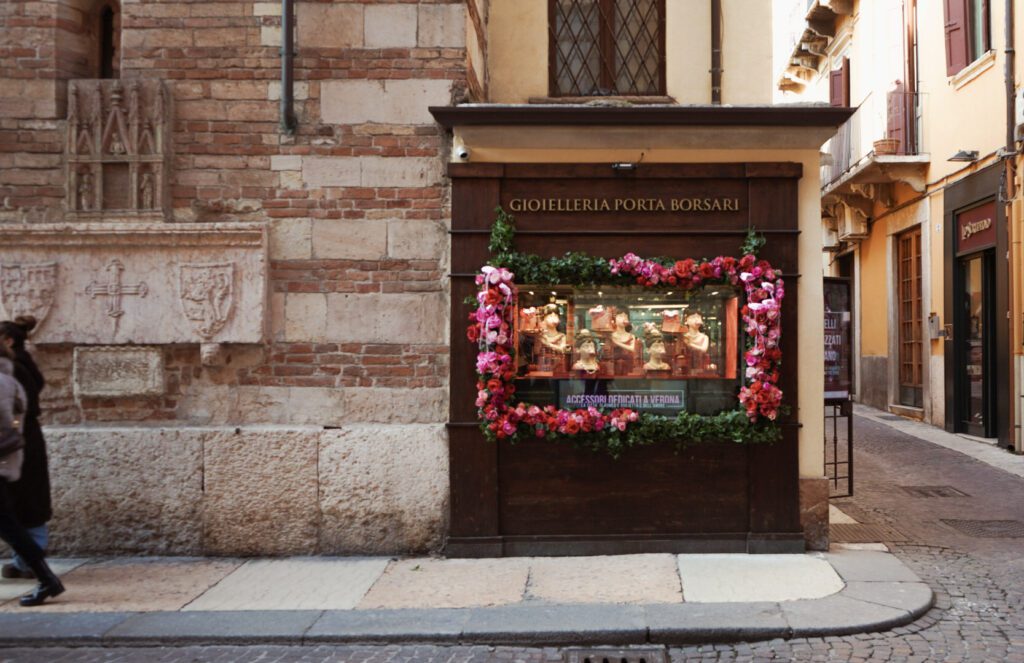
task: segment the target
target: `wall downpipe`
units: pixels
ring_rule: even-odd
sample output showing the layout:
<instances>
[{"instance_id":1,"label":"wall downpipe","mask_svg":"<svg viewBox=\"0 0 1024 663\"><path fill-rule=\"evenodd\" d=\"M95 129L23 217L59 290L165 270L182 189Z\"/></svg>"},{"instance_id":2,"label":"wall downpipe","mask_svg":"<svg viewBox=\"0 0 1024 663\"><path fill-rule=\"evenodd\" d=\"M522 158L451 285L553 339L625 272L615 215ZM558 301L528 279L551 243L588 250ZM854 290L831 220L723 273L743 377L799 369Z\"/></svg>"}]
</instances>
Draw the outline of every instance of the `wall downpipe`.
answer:
<instances>
[{"instance_id":1,"label":"wall downpipe","mask_svg":"<svg viewBox=\"0 0 1024 663\"><path fill-rule=\"evenodd\" d=\"M281 57L280 127L282 132L289 134L294 134L297 126L297 120L294 110L294 0L282 0L281 11L281 32L282 38Z\"/></svg>"},{"instance_id":2,"label":"wall downpipe","mask_svg":"<svg viewBox=\"0 0 1024 663\"><path fill-rule=\"evenodd\" d=\"M717 105L721 104L722 80L722 0L711 0L711 103Z\"/></svg>"},{"instance_id":3,"label":"wall downpipe","mask_svg":"<svg viewBox=\"0 0 1024 663\"><path fill-rule=\"evenodd\" d=\"M1020 350L1024 335L1024 295L1020 281L1024 276L1024 250L1020 216L1024 208L1017 199L1016 175L1017 155L1015 129L1016 92L1015 87L1014 0L1005 0L1004 22L1005 44L1005 54L1004 75L1006 111L1006 128L1005 147L1002 151L1004 166L1003 198L1006 204L1006 215L1009 245L1009 271L1011 322L1010 336L1012 344L1010 374L1013 378L1010 393L1014 406L1010 410L1011 441L1017 453L1024 453L1024 437L1021 432L1024 414L1024 358Z\"/></svg>"}]
</instances>

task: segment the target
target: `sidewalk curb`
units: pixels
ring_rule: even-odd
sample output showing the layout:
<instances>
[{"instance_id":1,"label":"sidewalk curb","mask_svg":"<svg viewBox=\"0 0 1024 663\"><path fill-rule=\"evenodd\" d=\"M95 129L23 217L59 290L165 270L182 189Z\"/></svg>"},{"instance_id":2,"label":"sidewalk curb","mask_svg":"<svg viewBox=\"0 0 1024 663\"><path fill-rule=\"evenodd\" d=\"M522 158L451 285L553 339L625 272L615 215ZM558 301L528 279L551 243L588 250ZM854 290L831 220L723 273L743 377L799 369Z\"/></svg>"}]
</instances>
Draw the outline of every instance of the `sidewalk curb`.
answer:
<instances>
[{"instance_id":1,"label":"sidewalk curb","mask_svg":"<svg viewBox=\"0 0 1024 663\"><path fill-rule=\"evenodd\" d=\"M718 643L842 635L888 630L914 621L933 607L934 592L893 554L876 551L843 550L822 555L845 583L841 591L823 598L773 602L728 603L616 604L517 604L494 607L443 609L189 611L55 613L24 611L0 614L0 646L111 646L368 644L501 645L536 646Z\"/></svg>"},{"instance_id":2,"label":"sidewalk curb","mask_svg":"<svg viewBox=\"0 0 1024 663\"><path fill-rule=\"evenodd\" d=\"M923 583L874 582L873 600L848 596L846 590L828 598L778 603L665 604L637 606L599 605L559 605L440 610L198 612L13 614L0 616L0 646L104 645L109 646L240 645L376 644L521 645L601 645L718 643L875 632L907 624L922 616L933 604L933 592ZM890 592L898 591L913 598L894 608Z\"/></svg>"}]
</instances>

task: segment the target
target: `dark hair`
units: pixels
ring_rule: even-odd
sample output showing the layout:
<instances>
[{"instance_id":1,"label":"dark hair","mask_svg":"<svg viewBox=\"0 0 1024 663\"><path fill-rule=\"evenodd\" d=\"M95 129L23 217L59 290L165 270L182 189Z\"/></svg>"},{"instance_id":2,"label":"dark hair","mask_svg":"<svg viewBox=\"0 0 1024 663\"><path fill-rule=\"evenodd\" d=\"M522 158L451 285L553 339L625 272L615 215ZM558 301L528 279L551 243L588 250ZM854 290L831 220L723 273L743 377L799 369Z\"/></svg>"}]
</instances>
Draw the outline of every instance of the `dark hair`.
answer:
<instances>
[{"instance_id":1,"label":"dark hair","mask_svg":"<svg viewBox=\"0 0 1024 663\"><path fill-rule=\"evenodd\" d=\"M0 343L0 359L7 359L13 361L15 358L13 352L4 344Z\"/></svg>"},{"instance_id":2,"label":"dark hair","mask_svg":"<svg viewBox=\"0 0 1024 663\"><path fill-rule=\"evenodd\" d=\"M37 321L33 316L17 316L14 321L6 321L0 322L0 337L12 339L14 348L20 348L24 347L25 342L30 331L35 328Z\"/></svg>"}]
</instances>

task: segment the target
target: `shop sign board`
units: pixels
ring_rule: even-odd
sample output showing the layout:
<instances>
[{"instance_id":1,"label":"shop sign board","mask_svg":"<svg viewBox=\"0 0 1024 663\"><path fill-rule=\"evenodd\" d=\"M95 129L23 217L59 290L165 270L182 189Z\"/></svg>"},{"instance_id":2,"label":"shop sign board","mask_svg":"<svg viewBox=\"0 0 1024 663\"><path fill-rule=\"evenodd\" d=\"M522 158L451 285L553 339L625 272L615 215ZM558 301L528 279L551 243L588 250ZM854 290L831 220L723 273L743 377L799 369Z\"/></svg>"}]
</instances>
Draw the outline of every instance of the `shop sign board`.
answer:
<instances>
[{"instance_id":1,"label":"shop sign board","mask_svg":"<svg viewBox=\"0 0 1024 663\"><path fill-rule=\"evenodd\" d=\"M851 321L852 317L849 279L826 278L824 284L824 396L826 400L849 398L852 388L852 344Z\"/></svg>"},{"instance_id":2,"label":"shop sign board","mask_svg":"<svg viewBox=\"0 0 1024 663\"><path fill-rule=\"evenodd\" d=\"M988 248L996 244L996 211L994 201L958 214L956 218L956 236L958 253L965 253Z\"/></svg>"}]
</instances>

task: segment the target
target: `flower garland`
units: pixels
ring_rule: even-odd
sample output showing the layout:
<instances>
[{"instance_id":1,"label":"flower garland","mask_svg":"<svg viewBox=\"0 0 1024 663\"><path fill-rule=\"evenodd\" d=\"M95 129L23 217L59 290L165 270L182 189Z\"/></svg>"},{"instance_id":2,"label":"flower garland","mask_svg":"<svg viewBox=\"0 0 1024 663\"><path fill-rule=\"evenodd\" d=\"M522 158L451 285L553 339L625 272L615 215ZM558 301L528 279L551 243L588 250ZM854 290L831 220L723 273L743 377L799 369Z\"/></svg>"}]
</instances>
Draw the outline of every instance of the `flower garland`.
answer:
<instances>
[{"instance_id":1,"label":"flower garland","mask_svg":"<svg viewBox=\"0 0 1024 663\"><path fill-rule=\"evenodd\" d=\"M604 413L595 408L563 410L551 405L542 407L521 402L513 405L515 369L512 345L513 321L517 296L514 274L503 266L485 265L474 281L480 287L466 336L480 347L477 362L477 406L485 435L492 440L514 440L522 436L555 439L563 435L615 453L627 446L652 443L670 436L678 441L728 438L738 442L774 441L779 433L771 423L777 418L783 394L777 386L781 356L779 345L784 282L770 264L749 253L741 258L719 256L709 261L682 260L677 262L645 260L631 253L618 260L610 260L596 270L593 281L616 282L628 279L646 287L671 286L691 291L706 283L743 284L748 300L741 312L749 341L745 356L747 384L742 385L738 396L743 412L726 412L711 417L682 412L674 418L636 412L625 407ZM538 263L538 257L517 255L524 261ZM499 258L517 258L504 252Z\"/></svg>"}]
</instances>

